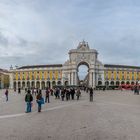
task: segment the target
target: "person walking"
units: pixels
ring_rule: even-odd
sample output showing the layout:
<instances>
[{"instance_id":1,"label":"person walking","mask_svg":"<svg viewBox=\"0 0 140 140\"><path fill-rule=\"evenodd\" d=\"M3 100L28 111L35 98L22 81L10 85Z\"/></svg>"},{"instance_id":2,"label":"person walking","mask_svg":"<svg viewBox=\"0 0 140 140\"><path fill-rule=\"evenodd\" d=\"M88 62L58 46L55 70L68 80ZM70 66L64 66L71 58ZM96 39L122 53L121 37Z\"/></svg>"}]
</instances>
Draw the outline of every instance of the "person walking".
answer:
<instances>
[{"instance_id":1,"label":"person walking","mask_svg":"<svg viewBox=\"0 0 140 140\"><path fill-rule=\"evenodd\" d=\"M42 96L42 91L40 89L39 92L36 97L36 101L38 104L38 112L41 112L42 104L44 104L44 100Z\"/></svg>"},{"instance_id":2,"label":"person walking","mask_svg":"<svg viewBox=\"0 0 140 140\"><path fill-rule=\"evenodd\" d=\"M6 99L6 103L8 100L8 89L6 89L5 93Z\"/></svg>"},{"instance_id":3,"label":"person walking","mask_svg":"<svg viewBox=\"0 0 140 140\"><path fill-rule=\"evenodd\" d=\"M90 102L93 102L93 88L91 86L90 90L90 94L89 92L90 98Z\"/></svg>"},{"instance_id":4,"label":"person walking","mask_svg":"<svg viewBox=\"0 0 140 140\"><path fill-rule=\"evenodd\" d=\"M25 96L25 101L27 104L26 113L32 112L31 111L32 103L31 103L33 100L33 95L32 97L31 92L32 91L28 90L26 95Z\"/></svg>"}]
</instances>

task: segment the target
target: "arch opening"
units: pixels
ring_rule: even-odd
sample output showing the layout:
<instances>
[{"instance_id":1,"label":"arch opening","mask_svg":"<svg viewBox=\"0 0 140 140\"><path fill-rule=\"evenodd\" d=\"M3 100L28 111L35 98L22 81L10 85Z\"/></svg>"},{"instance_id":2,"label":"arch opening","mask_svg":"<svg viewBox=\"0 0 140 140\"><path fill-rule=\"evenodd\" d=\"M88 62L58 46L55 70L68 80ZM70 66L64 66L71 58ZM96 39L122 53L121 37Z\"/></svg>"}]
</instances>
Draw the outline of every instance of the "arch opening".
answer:
<instances>
[{"instance_id":1,"label":"arch opening","mask_svg":"<svg viewBox=\"0 0 140 140\"><path fill-rule=\"evenodd\" d=\"M89 80L89 64L85 62L80 62L77 67L77 79L78 85L83 86L88 86Z\"/></svg>"}]
</instances>

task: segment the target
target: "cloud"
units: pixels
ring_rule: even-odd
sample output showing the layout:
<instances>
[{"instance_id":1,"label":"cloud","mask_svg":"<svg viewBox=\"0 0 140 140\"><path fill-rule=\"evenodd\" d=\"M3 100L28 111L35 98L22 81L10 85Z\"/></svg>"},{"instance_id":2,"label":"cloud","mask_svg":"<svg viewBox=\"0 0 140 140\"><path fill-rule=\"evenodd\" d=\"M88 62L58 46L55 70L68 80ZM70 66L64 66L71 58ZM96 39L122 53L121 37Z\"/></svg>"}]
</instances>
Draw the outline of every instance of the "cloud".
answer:
<instances>
[{"instance_id":1,"label":"cloud","mask_svg":"<svg viewBox=\"0 0 140 140\"><path fill-rule=\"evenodd\" d=\"M57 0L11 0L1 0L0 7L0 44L1 54L0 58L1 60L0 67L4 67L9 68L10 64L17 65L43 64L47 64L64 63L68 58L68 51L71 49L76 48L79 42L84 39L89 42L90 47L98 50L99 54L99 59L104 63L118 64L139 65L139 50L140 40L139 42L140 34L140 24L140 14L139 16L140 8L140 2L137 0L110 0L106 1L102 0L73 0L69 1L65 0L61 0L61 2Z\"/></svg>"}]
</instances>

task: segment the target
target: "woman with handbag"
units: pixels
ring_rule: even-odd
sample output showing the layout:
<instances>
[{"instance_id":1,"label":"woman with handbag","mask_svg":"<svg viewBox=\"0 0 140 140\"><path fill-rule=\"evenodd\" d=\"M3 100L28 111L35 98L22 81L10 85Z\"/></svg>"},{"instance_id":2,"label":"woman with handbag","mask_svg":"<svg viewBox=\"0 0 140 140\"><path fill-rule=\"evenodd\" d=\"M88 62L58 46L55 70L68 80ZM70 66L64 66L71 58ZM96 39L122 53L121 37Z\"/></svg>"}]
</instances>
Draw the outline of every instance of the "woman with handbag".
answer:
<instances>
[{"instance_id":1,"label":"woman with handbag","mask_svg":"<svg viewBox=\"0 0 140 140\"><path fill-rule=\"evenodd\" d=\"M40 89L39 92L36 97L36 101L38 104L38 112L41 112L41 107L43 103L44 105L44 98L42 97L42 93Z\"/></svg>"}]
</instances>

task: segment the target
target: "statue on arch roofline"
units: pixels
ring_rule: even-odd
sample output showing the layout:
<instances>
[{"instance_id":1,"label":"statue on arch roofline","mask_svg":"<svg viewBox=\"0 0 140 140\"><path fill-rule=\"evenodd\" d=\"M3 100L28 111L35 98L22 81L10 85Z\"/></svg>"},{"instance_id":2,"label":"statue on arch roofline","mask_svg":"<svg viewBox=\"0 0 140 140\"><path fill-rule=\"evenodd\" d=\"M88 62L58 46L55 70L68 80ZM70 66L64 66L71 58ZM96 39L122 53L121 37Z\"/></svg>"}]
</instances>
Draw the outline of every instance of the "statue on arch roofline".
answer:
<instances>
[{"instance_id":1,"label":"statue on arch roofline","mask_svg":"<svg viewBox=\"0 0 140 140\"><path fill-rule=\"evenodd\" d=\"M80 41L79 44L77 48L78 49L86 50L87 48L89 51L89 47L88 42L85 42L84 39L81 43Z\"/></svg>"}]
</instances>

